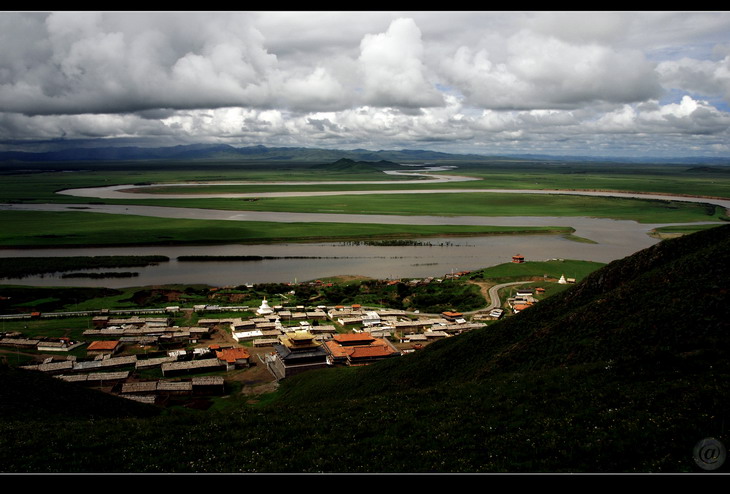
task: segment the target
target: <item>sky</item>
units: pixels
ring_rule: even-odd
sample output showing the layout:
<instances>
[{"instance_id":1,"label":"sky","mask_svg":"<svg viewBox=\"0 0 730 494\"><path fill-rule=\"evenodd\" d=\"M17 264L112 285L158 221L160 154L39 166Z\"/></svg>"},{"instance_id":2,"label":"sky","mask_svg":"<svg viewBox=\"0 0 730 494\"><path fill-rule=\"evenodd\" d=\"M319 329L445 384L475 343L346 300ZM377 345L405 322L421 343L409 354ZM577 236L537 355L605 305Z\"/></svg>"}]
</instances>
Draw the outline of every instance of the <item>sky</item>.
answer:
<instances>
[{"instance_id":1,"label":"sky","mask_svg":"<svg viewBox=\"0 0 730 494\"><path fill-rule=\"evenodd\" d=\"M237 146L297 146L342 149L426 149L455 153L620 156L730 156L730 12L720 11L574 11L294 11L30 12L0 11L0 150L47 140L85 140L101 144L172 145L191 143L222 143Z\"/></svg>"}]
</instances>

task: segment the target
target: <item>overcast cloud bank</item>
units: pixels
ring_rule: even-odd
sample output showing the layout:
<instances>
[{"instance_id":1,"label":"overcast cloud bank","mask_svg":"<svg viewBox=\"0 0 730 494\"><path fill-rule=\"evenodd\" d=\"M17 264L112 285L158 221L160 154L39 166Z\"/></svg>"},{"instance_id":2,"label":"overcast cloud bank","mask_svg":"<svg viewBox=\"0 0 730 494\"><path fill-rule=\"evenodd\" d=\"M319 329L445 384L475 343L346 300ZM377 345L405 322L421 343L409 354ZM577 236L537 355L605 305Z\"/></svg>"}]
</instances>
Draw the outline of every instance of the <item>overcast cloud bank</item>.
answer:
<instances>
[{"instance_id":1,"label":"overcast cloud bank","mask_svg":"<svg viewBox=\"0 0 730 494\"><path fill-rule=\"evenodd\" d=\"M730 156L730 13L718 12L347 12L5 12L0 14L0 140L100 138L146 139L150 143L220 142L238 146L254 145L385 149L420 148L460 153L532 153L658 156Z\"/></svg>"}]
</instances>

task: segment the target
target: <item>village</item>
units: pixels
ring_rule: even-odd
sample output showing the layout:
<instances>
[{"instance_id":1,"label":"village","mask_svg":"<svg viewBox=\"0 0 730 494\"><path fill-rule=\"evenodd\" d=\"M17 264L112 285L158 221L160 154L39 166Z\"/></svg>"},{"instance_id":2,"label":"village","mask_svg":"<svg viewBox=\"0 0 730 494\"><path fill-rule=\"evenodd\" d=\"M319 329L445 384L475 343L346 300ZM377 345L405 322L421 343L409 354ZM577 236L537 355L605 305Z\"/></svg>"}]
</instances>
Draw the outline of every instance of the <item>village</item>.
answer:
<instances>
[{"instance_id":1,"label":"village","mask_svg":"<svg viewBox=\"0 0 730 494\"><path fill-rule=\"evenodd\" d=\"M521 287L503 305L493 301L489 307L468 314L452 311L431 314L377 307L365 307L359 304L327 306L271 306L265 297L258 307L242 306L196 305L189 308L176 306L154 309L88 311L68 313L37 313L0 316L2 320L77 317L88 317L90 326L76 342L68 338L29 338L19 331L0 332L0 347L5 354L29 350L34 356L34 362L18 366L24 369L38 371L58 379L91 387L132 400L163 406L215 395L222 396L230 392L228 385L234 380L263 385L265 389L274 389L279 381L309 370L343 366L361 366L415 352L440 339L449 338L484 326L509 314L516 314L537 302L535 295L545 289ZM182 312L198 315L195 326L175 326L175 316ZM525 262L520 256L515 256L513 263ZM562 277L558 283L575 282Z\"/></svg>"}]
</instances>

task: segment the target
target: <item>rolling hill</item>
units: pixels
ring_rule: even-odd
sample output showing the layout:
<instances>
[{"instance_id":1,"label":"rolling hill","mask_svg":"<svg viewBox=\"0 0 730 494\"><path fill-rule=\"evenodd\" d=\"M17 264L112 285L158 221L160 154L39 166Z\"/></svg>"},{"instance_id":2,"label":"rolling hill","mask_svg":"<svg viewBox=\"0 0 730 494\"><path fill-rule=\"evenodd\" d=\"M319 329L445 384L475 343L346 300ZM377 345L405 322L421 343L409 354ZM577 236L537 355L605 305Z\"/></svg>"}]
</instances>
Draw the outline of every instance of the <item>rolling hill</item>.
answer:
<instances>
[{"instance_id":1,"label":"rolling hill","mask_svg":"<svg viewBox=\"0 0 730 494\"><path fill-rule=\"evenodd\" d=\"M196 144L159 147L124 146L74 146L70 144L66 146L55 145L54 149L44 149L39 144L38 151L18 150L0 152L0 162L40 162L103 161L170 160L244 160L310 162L329 162L342 158L360 161L376 162L381 160L402 161L441 160L478 160L489 159L483 156L466 154L453 154L424 150L386 150L372 151L364 149L346 150L293 147L269 147L261 145L242 147L238 147L222 144Z\"/></svg>"},{"instance_id":2,"label":"rolling hill","mask_svg":"<svg viewBox=\"0 0 730 494\"><path fill-rule=\"evenodd\" d=\"M709 165L728 166L728 158L694 156L680 157L617 157L522 154L501 155L495 154L451 153L420 149L369 150L365 149L334 149L299 147L279 147L256 145L238 147L225 144L208 144L202 143L166 146L128 144L126 140L117 140L113 142L89 139L85 140L59 140L42 141L0 141L0 163L87 162L97 161L102 162L150 160L166 160L185 161L189 160L254 161L330 162L344 157L351 160L373 162L384 160L399 162L445 161L468 161L472 162L502 160L533 162L537 161L590 162L689 164L703 163Z\"/></svg>"},{"instance_id":3,"label":"rolling hill","mask_svg":"<svg viewBox=\"0 0 730 494\"><path fill-rule=\"evenodd\" d=\"M367 173L380 172L384 170L396 169L400 166L399 164L384 160L380 160L375 162L363 161L357 161L345 158L341 158L333 162L314 165L309 168L314 170L333 171L348 173Z\"/></svg>"}]
</instances>

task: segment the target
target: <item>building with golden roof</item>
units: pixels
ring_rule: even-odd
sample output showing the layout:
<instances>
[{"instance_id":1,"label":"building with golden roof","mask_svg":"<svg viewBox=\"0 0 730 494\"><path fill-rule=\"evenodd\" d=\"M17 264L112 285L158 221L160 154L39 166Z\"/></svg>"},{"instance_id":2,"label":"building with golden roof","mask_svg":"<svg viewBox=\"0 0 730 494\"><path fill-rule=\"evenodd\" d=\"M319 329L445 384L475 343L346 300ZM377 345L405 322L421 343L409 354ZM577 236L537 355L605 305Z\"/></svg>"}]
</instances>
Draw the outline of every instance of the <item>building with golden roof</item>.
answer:
<instances>
[{"instance_id":1,"label":"building with golden roof","mask_svg":"<svg viewBox=\"0 0 730 494\"><path fill-rule=\"evenodd\" d=\"M328 367L327 353L320 342L316 341L314 335L309 331L303 330L281 335L278 343L274 345L274 351L266 360L267 366L278 380L307 370Z\"/></svg>"}]
</instances>

